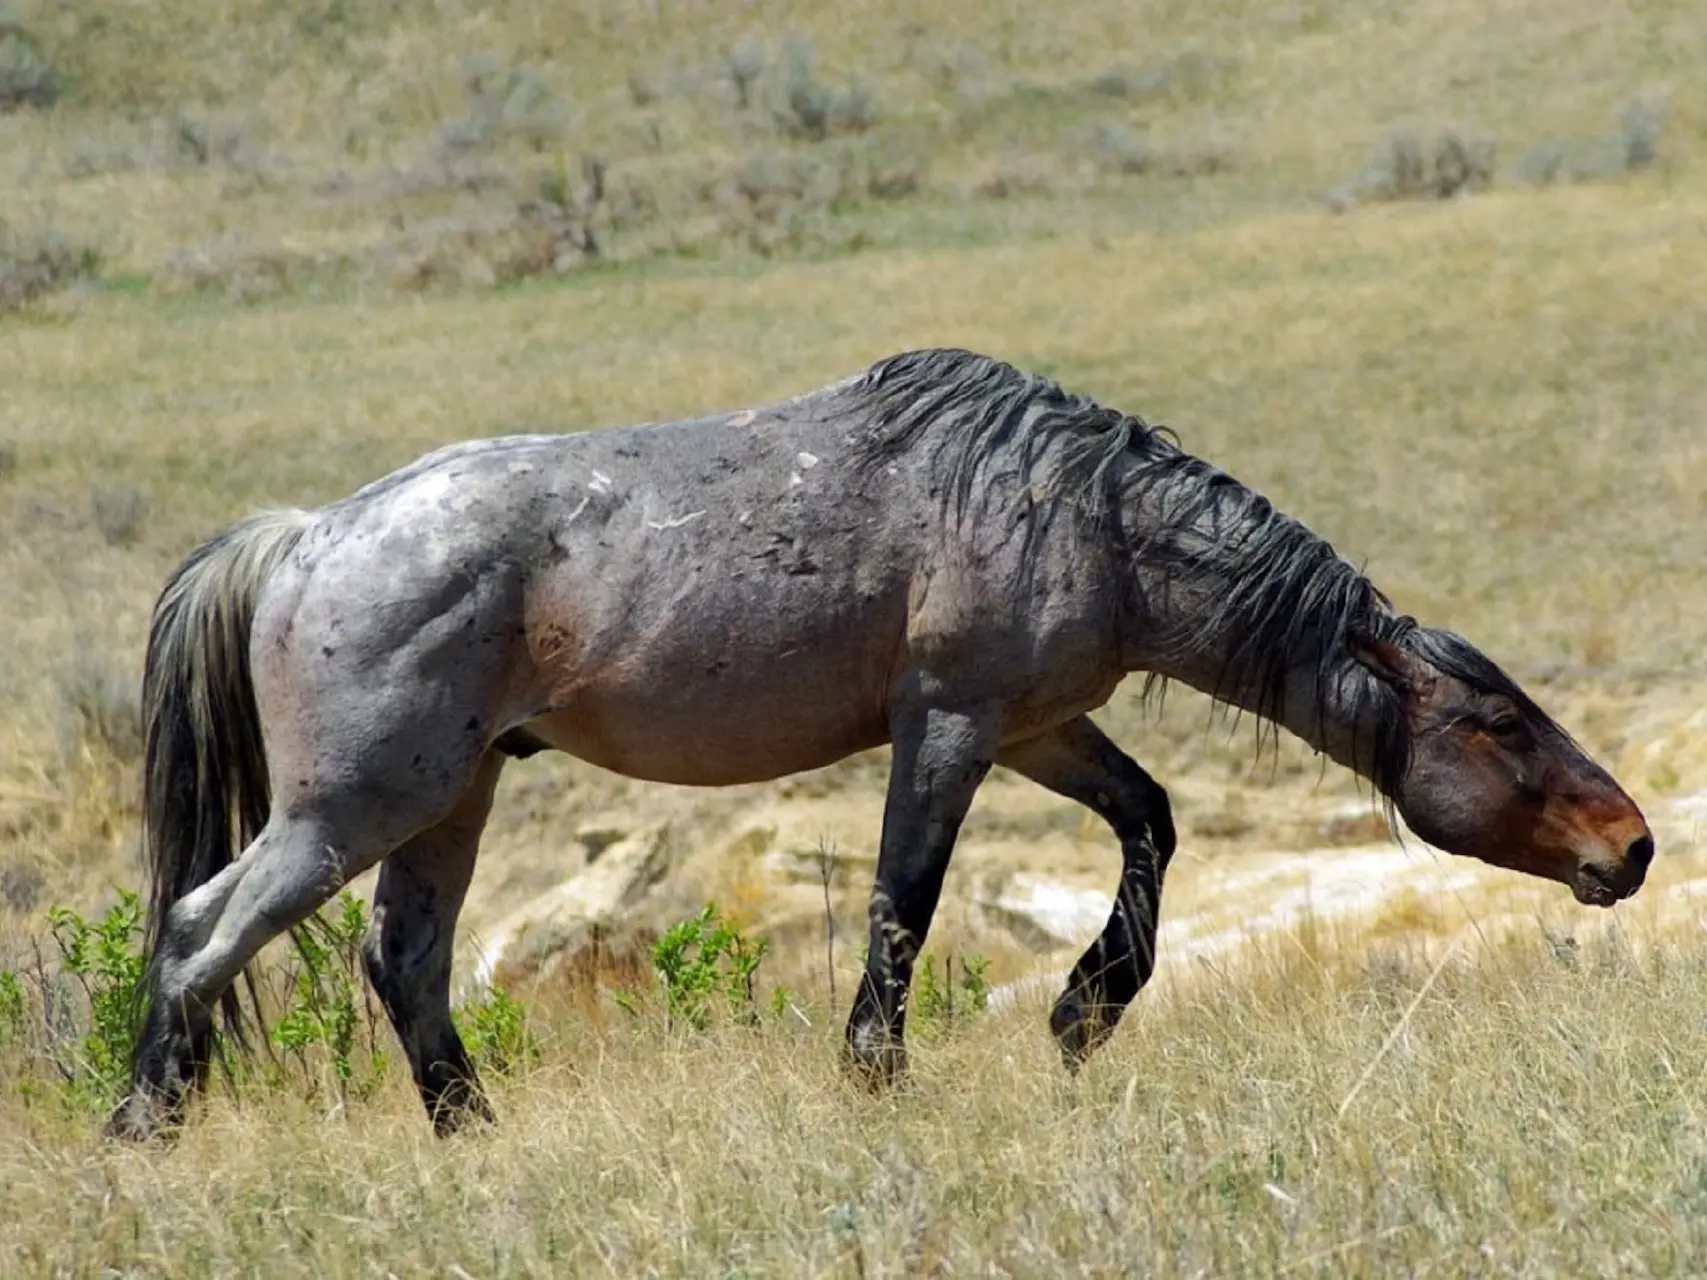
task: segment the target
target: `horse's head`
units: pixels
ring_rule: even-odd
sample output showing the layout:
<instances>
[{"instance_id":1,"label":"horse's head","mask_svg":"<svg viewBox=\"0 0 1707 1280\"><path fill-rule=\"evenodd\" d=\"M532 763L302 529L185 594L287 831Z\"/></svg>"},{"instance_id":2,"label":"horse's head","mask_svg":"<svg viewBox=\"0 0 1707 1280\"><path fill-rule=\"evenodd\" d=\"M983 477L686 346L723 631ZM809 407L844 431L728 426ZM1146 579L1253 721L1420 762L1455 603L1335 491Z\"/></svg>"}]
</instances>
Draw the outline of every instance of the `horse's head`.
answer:
<instances>
[{"instance_id":1,"label":"horse's head","mask_svg":"<svg viewBox=\"0 0 1707 1280\"><path fill-rule=\"evenodd\" d=\"M1453 633L1419 627L1392 641L1357 633L1350 638L1350 654L1395 696L1382 698L1387 740L1396 752L1384 777L1378 760L1376 777L1415 834L1440 849L1569 885L1579 902L1606 907L1637 892L1656 849L1642 812L1620 786L1483 654Z\"/></svg>"}]
</instances>

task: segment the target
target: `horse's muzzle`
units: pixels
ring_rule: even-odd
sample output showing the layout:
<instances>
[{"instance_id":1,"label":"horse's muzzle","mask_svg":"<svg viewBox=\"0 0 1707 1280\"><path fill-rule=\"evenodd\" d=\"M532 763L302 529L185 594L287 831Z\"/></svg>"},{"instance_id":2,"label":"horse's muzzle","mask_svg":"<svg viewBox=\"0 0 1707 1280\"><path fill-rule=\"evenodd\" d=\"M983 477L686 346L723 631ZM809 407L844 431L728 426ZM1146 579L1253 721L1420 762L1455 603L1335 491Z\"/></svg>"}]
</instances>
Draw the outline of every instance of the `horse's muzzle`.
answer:
<instances>
[{"instance_id":1,"label":"horse's muzzle","mask_svg":"<svg viewBox=\"0 0 1707 1280\"><path fill-rule=\"evenodd\" d=\"M1586 905L1609 907L1622 900L1630 898L1642 887L1655 852L1655 844L1651 833L1645 832L1630 842L1617 864L1585 859L1579 865L1571 887L1577 900Z\"/></svg>"}]
</instances>

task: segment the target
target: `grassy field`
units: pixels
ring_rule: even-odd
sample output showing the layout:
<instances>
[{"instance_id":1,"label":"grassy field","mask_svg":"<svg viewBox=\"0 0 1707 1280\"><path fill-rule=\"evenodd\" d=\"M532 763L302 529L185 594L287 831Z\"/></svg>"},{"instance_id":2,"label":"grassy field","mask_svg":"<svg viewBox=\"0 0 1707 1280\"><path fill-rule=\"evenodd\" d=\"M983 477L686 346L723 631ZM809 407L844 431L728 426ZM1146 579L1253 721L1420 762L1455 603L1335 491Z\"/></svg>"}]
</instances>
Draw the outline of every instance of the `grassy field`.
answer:
<instances>
[{"instance_id":1,"label":"grassy field","mask_svg":"<svg viewBox=\"0 0 1707 1280\"><path fill-rule=\"evenodd\" d=\"M1702 1255L1704 1036L1695 996L1707 974L1691 938L1582 948L1466 943L1407 1022L1400 1019L1439 962L1419 953L1366 951L1358 938L1304 931L1193 985L1150 994L1111 1054L1069 1086L1038 1031L1041 1007L988 1014L966 1031L922 1036L914 1088L886 1101L854 1093L833 1069L834 1020L687 1036L561 1019L542 1060L497 1090L505 1127L490 1136L435 1143L398 1078L344 1109L288 1091L213 1101L173 1155L94 1150L83 1120L0 1107L13 1140L0 1149L0 1203L11 1274L424 1275L1535 1275L1692 1274Z\"/></svg>"},{"instance_id":2,"label":"grassy field","mask_svg":"<svg viewBox=\"0 0 1707 1280\"><path fill-rule=\"evenodd\" d=\"M832 1007L810 931L779 943L766 969L797 986L800 1014L693 1037L595 1001L522 990L544 1053L499 1085L500 1132L435 1146L395 1062L345 1105L314 1071L215 1098L171 1156L103 1147L90 1106L68 1103L35 1029L0 1046L0 1268L11 1274L1396 1274L1573 1274L1699 1270L1704 1159L1699 921L1674 890L1701 873L1690 802L1707 788L1707 363L1706 23L1693 5L1240 3L920 4L485 3L456 6L165 0L151 5L26 5L0 18L0 754L0 968L30 973L54 903L97 913L136 881L136 690L149 609L167 571L193 544L256 504L325 502L445 441L515 430L577 430L765 402L914 344L974 346L1157 421L1330 538L1411 613L1465 632L1515 672L1648 806L1663 839L1652 887L1606 938L1560 893L1533 899L1510 877L1357 924L1293 927L1211 960L1172 960L1102 1060L1076 1085L1059 1075L1034 1000L926 1032L915 1090L881 1102L845 1090L831 1052L849 988ZM1356 789L1291 747L1255 769L1248 735L1206 734L1203 700L1181 693L1158 721L1123 692L1100 718L1178 797L1184 844L1172 892L1195 911L1224 869L1275 849L1309 851ZM558 759L510 769L470 909L479 930L552 882L578 823L669 810L687 832L738 831L799 803L799 783L684 798ZM1050 800L1002 777L967 827L966 877L1002 858L1113 878L1113 856ZM882 753L810 779L812 801L876 839ZM709 860L670 900L766 898L758 863ZM985 950L997 982L1030 973L1035 957L954 922L940 944ZM1477 932L1493 916L1537 911L1546 925ZM833 908L852 925L866 884L853 877Z\"/></svg>"}]
</instances>

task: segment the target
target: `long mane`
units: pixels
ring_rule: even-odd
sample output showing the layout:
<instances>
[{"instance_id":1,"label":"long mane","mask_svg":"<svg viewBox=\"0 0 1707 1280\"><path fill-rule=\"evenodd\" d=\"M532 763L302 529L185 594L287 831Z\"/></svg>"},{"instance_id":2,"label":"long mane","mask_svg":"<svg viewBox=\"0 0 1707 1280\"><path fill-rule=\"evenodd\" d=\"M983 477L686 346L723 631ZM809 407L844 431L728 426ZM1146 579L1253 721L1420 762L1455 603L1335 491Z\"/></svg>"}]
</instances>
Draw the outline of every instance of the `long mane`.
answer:
<instances>
[{"instance_id":1,"label":"long mane","mask_svg":"<svg viewBox=\"0 0 1707 1280\"><path fill-rule=\"evenodd\" d=\"M864 425L853 446L853 465L873 469L922 452L936 475L945 518L960 519L1007 493L1037 495L1045 515L1068 511L1097 524L1119 523L1147 569L1168 579L1214 584L1202 607L1173 621L1161 643L1170 657L1217 656L1210 696L1259 716L1259 739L1279 721L1291 678L1300 665L1311 664L1319 710L1333 681L1354 699L1353 723L1374 724L1374 741L1367 744L1373 785L1389 802L1410 766L1411 744L1402 706L1394 691L1351 661L1346 642L1353 631L1406 648L1474 689L1508 695L1538 717L1541 713L1507 674L1463 638L1395 613L1385 595L1323 538L1226 473L1183 450L1172 431L1067 391L1052 380L963 349L939 348L901 353L873 365L838 392ZM1152 674L1145 693L1160 689L1161 679Z\"/></svg>"}]
</instances>

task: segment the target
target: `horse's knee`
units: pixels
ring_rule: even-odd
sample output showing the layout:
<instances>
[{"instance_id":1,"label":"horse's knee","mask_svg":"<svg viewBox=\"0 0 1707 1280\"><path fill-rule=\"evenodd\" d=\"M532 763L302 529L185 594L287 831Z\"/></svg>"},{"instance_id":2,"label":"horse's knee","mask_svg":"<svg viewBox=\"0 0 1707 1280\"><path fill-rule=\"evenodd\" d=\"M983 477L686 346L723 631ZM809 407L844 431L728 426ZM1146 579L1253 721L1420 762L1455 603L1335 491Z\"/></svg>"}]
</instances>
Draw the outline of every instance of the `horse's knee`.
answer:
<instances>
[{"instance_id":1,"label":"horse's knee","mask_svg":"<svg viewBox=\"0 0 1707 1280\"><path fill-rule=\"evenodd\" d=\"M1165 870L1177 846L1177 836L1172 813L1171 800L1166 788L1149 778L1145 803L1149 839L1155 848L1158 858L1159 870Z\"/></svg>"},{"instance_id":2,"label":"horse's knee","mask_svg":"<svg viewBox=\"0 0 1707 1280\"><path fill-rule=\"evenodd\" d=\"M1109 821L1124 849L1130 850L1147 846L1154 849L1160 867L1164 869L1176 848L1177 840L1169 794L1164 787L1141 772L1111 798Z\"/></svg>"}]
</instances>

